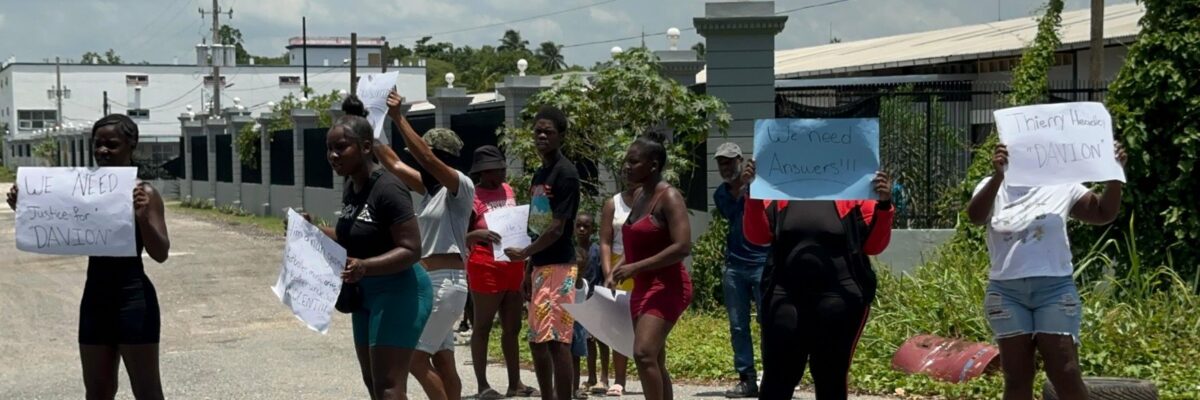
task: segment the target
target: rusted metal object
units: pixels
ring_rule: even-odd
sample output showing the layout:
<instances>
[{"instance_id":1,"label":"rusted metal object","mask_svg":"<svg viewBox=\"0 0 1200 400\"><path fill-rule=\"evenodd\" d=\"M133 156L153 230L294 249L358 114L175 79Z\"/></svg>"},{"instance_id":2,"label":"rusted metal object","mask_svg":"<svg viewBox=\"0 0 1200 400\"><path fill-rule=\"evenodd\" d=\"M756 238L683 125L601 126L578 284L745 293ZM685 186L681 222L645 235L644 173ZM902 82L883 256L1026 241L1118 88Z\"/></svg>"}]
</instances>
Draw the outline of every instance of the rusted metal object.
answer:
<instances>
[{"instance_id":1,"label":"rusted metal object","mask_svg":"<svg viewBox=\"0 0 1200 400\"><path fill-rule=\"evenodd\" d=\"M958 383L971 379L998 368L999 356L998 348L989 344L950 339L932 335L920 335L908 339L895 353L892 363L893 368L911 374L924 374L939 380Z\"/></svg>"}]
</instances>

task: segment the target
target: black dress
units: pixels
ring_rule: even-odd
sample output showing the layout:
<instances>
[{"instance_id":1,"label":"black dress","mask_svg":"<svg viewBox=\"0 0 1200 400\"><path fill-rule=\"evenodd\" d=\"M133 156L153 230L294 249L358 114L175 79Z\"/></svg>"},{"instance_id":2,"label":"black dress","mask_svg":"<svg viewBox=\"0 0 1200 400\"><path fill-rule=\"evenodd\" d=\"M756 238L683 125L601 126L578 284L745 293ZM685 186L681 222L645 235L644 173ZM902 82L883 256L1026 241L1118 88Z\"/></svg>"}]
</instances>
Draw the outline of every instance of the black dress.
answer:
<instances>
[{"instance_id":1,"label":"black dress","mask_svg":"<svg viewBox=\"0 0 1200 400\"><path fill-rule=\"evenodd\" d=\"M155 289L144 271L143 258L143 243L140 230L135 225L136 247L136 257L89 257L87 279L81 300L78 339L81 345L124 345L157 344L160 338L160 312Z\"/></svg>"}]
</instances>

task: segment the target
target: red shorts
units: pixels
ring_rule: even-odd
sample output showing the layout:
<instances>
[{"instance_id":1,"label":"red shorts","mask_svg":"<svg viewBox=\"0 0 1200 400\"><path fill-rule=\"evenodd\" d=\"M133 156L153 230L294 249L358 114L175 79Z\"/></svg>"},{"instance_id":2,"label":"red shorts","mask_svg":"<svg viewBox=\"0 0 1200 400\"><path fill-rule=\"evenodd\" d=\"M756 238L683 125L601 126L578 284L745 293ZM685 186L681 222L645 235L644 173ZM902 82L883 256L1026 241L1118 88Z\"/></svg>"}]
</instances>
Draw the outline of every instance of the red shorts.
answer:
<instances>
[{"instance_id":1,"label":"red shorts","mask_svg":"<svg viewBox=\"0 0 1200 400\"><path fill-rule=\"evenodd\" d=\"M495 260L491 249L483 247L474 247L467 262L467 276L469 291L487 294L496 294L506 292L520 292L524 277L525 262L504 262Z\"/></svg>"}]
</instances>

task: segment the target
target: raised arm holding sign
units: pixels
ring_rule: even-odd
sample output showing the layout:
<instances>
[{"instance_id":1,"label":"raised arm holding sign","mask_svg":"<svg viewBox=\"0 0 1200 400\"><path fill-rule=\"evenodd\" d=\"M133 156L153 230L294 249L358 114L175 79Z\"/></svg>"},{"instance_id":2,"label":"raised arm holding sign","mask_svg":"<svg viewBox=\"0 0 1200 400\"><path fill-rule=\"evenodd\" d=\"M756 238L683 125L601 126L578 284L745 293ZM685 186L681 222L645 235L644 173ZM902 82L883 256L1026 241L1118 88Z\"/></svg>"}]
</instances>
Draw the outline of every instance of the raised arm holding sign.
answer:
<instances>
[{"instance_id":1,"label":"raised arm holding sign","mask_svg":"<svg viewBox=\"0 0 1200 400\"><path fill-rule=\"evenodd\" d=\"M994 115L1000 140L1007 147L1009 163L1006 178L1008 183L1017 186L1041 186L1072 183L1118 181L1125 182L1124 170L1113 156L1115 149L1110 115L1101 103L1089 102L1076 102L1007 108L995 111Z\"/></svg>"},{"instance_id":2,"label":"raised arm holding sign","mask_svg":"<svg viewBox=\"0 0 1200 400\"><path fill-rule=\"evenodd\" d=\"M872 182L879 167L879 119L854 118L850 119L758 119L755 124L754 153L758 173L750 188L751 198L781 200L847 200L876 198Z\"/></svg>"}]
</instances>

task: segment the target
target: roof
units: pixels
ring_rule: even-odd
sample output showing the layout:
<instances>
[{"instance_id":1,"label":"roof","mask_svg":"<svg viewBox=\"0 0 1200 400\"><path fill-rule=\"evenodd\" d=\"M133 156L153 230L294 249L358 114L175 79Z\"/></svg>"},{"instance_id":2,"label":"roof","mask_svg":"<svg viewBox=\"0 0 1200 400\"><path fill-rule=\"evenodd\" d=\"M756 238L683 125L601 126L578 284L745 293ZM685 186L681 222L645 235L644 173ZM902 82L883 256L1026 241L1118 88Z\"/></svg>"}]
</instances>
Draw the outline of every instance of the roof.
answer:
<instances>
[{"instance_id":1,"label":"roof","mask_svg":"<svg viewBox=\"0 0 1200 400\"><path fill-rule=\"evenodd\" d=\"M1037 16L923 32L786 50L776 50L775 55L775 79L791 79L851 72L1013 56L1018 55L1037 34ZM1107 44L1133 41L1140 29L1138 22L1146 11L1140 4L1128 3L1105 7L1104 36ZM1060 51L1087 47L1090 39L1090 8L1062 13L1060 39L1063 45ZM697 83L706 83L706 70L697 74Z\"/></svg>"},{"instance_id":2,"label":"roof","mask_svg":"<svg viewBox=\"0 0 1200 400\"><path fill-rule=\"evenodd\" d=\"M306 45L310 47L351 47L351 37L317 37L309 36L305 44L305 38L301 37L291 37L286 48L300 47ZM382 47L386 40L384 37L367 37L359 36L357 39L357 46L364 47Z\"/></svg>"},{"instance_id":3,"label":"roof","mask_svg":"<svg viewBox=\"0 0 1200 400\"><path fill-rule=\"evenodd\" d=\"M469 106L474 106L491 103L498 103L503 101L504 97L495 92L485 92L483 93L478 93L468 94L471 99ZM420 112L427 112L436 109L436 106L426 100L426 101L413 102L409 113Z\"/></svg>"}]
</instances>

